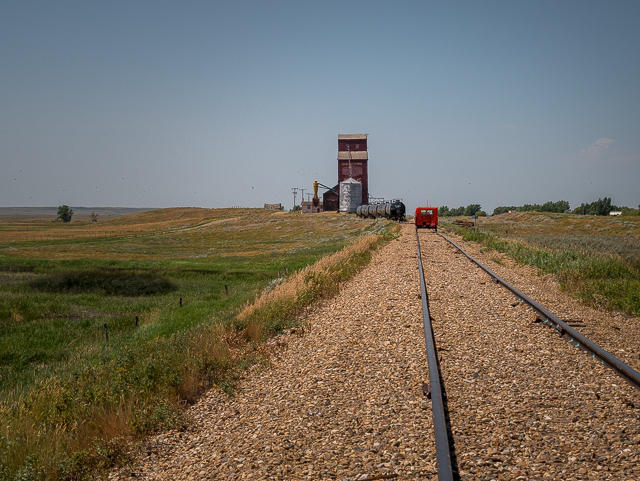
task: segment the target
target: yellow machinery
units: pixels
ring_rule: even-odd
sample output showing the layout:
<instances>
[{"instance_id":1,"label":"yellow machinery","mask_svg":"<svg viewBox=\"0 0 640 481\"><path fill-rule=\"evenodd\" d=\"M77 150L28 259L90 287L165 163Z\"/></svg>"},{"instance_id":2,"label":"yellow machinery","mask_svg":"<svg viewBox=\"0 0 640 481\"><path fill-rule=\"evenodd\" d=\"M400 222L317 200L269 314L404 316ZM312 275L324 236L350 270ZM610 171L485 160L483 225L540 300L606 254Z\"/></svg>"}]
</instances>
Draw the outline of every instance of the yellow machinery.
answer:
<instances>
[{"instance_id":1,"label":"yellow machinery","mask_svg":"<svg viewBox=\"0 0 640 481\"><path fill-rule=\"evenodd\" d=\"M318 190L319 184L317 180L314 180L313 186L314 194L312 205L316 208L319 204Z\"/></svg>"}]
</instances>

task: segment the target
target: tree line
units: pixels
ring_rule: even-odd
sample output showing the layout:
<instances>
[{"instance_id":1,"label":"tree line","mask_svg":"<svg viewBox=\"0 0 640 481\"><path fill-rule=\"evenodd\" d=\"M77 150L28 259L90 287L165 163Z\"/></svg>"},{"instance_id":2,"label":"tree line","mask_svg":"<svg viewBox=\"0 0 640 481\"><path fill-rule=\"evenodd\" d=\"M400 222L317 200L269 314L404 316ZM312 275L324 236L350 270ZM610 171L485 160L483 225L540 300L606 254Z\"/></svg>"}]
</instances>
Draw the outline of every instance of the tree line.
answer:
<instances>
[{"instance_id":1,"label":"tree line","mask_svg":"<svg viewBox=\"0 0 640 481\"><path fill-rule=\"evenodd\" d=\"M640 215L640 204L637 209L635 208L631 208L624 206L619 206L612 204L612 199L608 197L603 198L591 203L583 203L571 212L575 214L592 215L608 215L612 211L620 211L624 215Z\"/></svg>"},{"instance_id":2,"label":"tree line","mask_svg":"<svg viewBox=\"0 0 640 481\"><path fill-rule=\"evenodd\" d=\"M451 216L471 216L475 215L480 216L486 216L487 214L482 210L480 204L471 204L465 207L463 206L456 208L449 209L448 206L442 206L438 208L438 215L446 217Z\"/></svg>"},{"instance_id":3,"label":"tree line","mask_svg":"<svg viewBox=\"0 0 640 481\"><path fill-rule=\"evenodd\" d=\"M570 210L570 205L568 201L562 200L555 202L551 201L541 204L526 204L523 206L500 206L495 208L492 215L497 215L511 211L518 212L541 212L564 213Z\"/></svg>"},{"instance_id":4,"label":"tree line","mask_svg":"<svg viewBox=\"0 0 640 481\"><path fill-rule=\"evenodd\" d=\"M549 201L543 204L526 204L522 206L500 206L495 208L492 215L497 215L510 212L538 212L561 213L569 213L587 215L600 215L605 216L609 215L611 211L621 211L623 215L640 215L640 204L637 209L613 204L611 197L606 197L590 203L584 203L572 210L568 201L564 200L554 201ZM451 209L447 206L442 206L438 208L438 213L440 217L459 216L486 216L487 214L482 209L480 204L471 204L465 207L463 206Z\"/></svg>"},{"instance_id":5,"label":"tree line","mask_svg":"<svg viewBox=\"0 0 640 481\"><path fill-rule=\"evenodd\" d=\"M587 215L598 215L605 216L609 215L611 211L621 211L623 215L640 215L640 204L637 208L631 208L624 206L618 206L612 203L612 200L609 196L590 203L584 203L572 210L568 201L562 200L554 202L550 201L543 204L526 204L523 206L499 206L494 209L493 216L512 211L517 212L541 212L564 213L569 213Z\"/></svg>"}]
</instances>

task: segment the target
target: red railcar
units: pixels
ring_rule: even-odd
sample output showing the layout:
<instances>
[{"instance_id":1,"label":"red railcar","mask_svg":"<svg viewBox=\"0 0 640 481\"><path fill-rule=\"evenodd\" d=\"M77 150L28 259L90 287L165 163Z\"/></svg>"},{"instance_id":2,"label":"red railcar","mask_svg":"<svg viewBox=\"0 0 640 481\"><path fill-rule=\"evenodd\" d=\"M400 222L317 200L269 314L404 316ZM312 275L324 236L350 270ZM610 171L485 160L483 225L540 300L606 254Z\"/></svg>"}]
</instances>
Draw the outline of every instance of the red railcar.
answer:
<instances>
[{"instance_id":1,"label":"red railcar","mask_svg":"<svg viewBox=\"0 0 640 481\"><path fill-rule=\"evenodd\" d=\"M437 233L438 217L438 209L435 207L417 207L415 213L415 217L414 217L416 228L427 228L434 229Z\"/></svg>"}]
</instances>

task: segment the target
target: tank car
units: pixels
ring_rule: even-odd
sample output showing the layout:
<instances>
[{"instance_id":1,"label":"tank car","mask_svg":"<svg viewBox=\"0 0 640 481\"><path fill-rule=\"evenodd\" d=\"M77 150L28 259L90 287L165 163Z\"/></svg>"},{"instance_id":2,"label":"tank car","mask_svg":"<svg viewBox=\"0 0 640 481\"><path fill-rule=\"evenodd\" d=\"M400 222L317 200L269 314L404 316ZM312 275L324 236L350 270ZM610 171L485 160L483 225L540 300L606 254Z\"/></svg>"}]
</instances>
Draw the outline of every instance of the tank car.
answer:
<instances>
[{"instance_id":1,"label":"tank car","mask_svg":"<svg viewBox=\"0 0 640 481\"><path fill-rule=\"evenodd\" d=\"M416 228L427 228L434 229L437 233L438 217L438 209L435 207L417 207L415 213L415 217L414 217Z\"/></svg>"},{"instance_id":2,"label":"tank car","mask_svg":"<svg viewBox=\"0 0 640 481\"><path fill-rule=\"evenodd\" d=\"M366 217L369 218L375 218L375 206L373 205L368 204L366 207Z\"/></svg>"},{"instance_id":3,"label":"tank car","mask_svg":"<svg viewBox=\"0 0 640 481\"><path fill-rule=\"evenodd\" d=\"M360 218L366 218L370 217L369 211L370 205L366 204L357 207L356 212L356 216Z\"/></svg>"},{"instance_id":4,"label":"tank car","mask_svg":"<svg viewBox=\"0 0 640 481\"><path fill-rule=\"evenodd\" d=\"M372 219L383 217L390 220L402 221L406 220L406 208L403 202L399 200L391 200L393 201L383 203L362 205L357 208L356 213L357 216L363 218L374 218Z\"/></svg>"},{"instance_id":5,"label":"tank car","mask_svg":"<svg viewBox=\"0 0 640 481\"><path fill-rule=\"evenodd\" d=\"M387 204L388 208L387 213L387 219L395 220L398 221L402 221L406 220L406 208L403 202L399 200L393 200Z\"/></svg>"}]
</instances>

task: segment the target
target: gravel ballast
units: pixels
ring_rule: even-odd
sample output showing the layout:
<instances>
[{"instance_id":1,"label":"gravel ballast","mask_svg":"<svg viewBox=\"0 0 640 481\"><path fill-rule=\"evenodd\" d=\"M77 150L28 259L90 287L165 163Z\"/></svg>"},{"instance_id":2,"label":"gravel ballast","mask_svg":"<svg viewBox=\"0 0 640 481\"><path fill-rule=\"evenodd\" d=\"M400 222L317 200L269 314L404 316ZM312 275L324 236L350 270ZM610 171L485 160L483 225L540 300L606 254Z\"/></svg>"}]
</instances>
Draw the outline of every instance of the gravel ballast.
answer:
<instances>
[{"instance_id":1,"label":"gravel ballast","mask_svg":"<svg viewBox=\"0 0 640 481\"><path fill-rule=\"evenodd\" d=\"M341 287L340 295L315 307L306 319L304 331L278 337L279 349L268 366L249 371L232 398L217 390L210 391L189 409L190 425L186 432L168 432L150 439L136 466L111 472L110 479L292 479L372 479L395 474L398 479L437 479L430 402L423 396L422 383L428 381L414 230L412 225L403 225L403 236L376 252L370 266ZM420 231L430 304L461 479L640 479L638 411L640 396L619 378L533 321L533 314L435 233ZM574 301L567 300L577 317L582 307ZM544 305L545 300L517 286Z\"/></svg>"}]
</instances>

